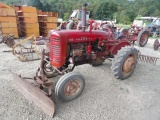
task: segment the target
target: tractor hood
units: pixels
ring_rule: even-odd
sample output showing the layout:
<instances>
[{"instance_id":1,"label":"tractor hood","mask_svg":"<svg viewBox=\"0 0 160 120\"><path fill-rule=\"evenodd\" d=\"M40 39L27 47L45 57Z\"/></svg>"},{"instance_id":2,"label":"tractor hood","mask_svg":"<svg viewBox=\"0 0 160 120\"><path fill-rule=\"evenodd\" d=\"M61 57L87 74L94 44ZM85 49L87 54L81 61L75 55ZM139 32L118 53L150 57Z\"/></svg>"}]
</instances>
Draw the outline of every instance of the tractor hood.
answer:
<instances>
[{"instance_id":1,"label":"tractor hood","mask_svg":"<svg viewBox=\"0 0 160 120\"><path fill-rule=\"evenodd\" d=\"M71 43L74 42L85 42L94 41L98 39L101 40L107 40L109 37L109 33L108 33L104 31L96 30L88 31L86 30L85 32L78 30L63 30L59 31L50 31L50 36L51 38L55 37L59 38L64 41L67 42Z\"/></svg>"}]
</instances>

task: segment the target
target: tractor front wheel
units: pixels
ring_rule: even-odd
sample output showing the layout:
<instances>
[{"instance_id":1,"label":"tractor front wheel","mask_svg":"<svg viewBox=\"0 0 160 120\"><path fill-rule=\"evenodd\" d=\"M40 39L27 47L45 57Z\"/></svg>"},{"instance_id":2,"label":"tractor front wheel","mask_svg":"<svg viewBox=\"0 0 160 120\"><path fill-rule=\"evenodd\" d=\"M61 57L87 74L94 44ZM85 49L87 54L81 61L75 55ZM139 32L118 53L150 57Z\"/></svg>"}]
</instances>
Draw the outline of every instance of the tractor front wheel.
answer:
<instances>
[{"instance_id":1,"label":"tractor front wheel","mask_svg":"<svg viewBox=\"0 0 160 120\"><path fill-rule=\"evenodd\" d=\"M126 46L122 48L118 51L118 52L114 57L114 58L112 62L112 68L111 66L112 72L117 79L121 79L122 80L127 78L131 75L134 70L136 66L138 57L138 53L137 49L133 48L135 47L130 46Z\"/></svg>"},{"instance_id":2,"label":"tractor front wheel","mask_svg":"<svg viewBox=\"0 0 160 120\"><path fill-rule=\"evenodd\" d=\"M147 30L143 30L139 32L137 41L139 46L142 47L143 47L147 44L149 35L149 32Z\"/></svg>"},{"instance_id":3,"label":"tractor front wheel","mask_svg":"<svg viewBox=\"0 0 160 120\"><path fill-rule=\"evenodd\" d=\"M61 100L65 102L71 101L72 100L78 97L82 92L84 88L85 84L85 80L83 76L81 74L73 72L69 72L71 73L68 73L61 77L58 81L55 87L55 93L58 97Z\"/></svg>"}]
</instances>

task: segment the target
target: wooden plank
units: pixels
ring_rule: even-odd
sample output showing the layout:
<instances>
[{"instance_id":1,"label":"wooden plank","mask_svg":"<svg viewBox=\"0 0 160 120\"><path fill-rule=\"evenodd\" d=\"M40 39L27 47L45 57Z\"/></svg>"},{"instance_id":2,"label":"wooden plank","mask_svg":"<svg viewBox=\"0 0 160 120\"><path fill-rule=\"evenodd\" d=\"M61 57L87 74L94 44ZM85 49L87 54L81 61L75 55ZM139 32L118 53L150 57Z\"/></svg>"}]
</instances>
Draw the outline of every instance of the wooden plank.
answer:
<instances>
[{"instance_id":1,"label":"wooden plank","mask_svg":"<svg viewBox=\"0 0 160 120\"><path fill-rule=\"evenodd\" d=\"M49 28L56 29L57 28L57 24L55 23L47 23L46 27Z\"/></svg>"},{"instance_id":2,"label":"wooden plank","mask_svg":"<svg viewBox=\"0 0 160 120\"><path fill-rule=\"evenodd\" d=\"M37 17L37 13L30 13L22 12L17 14L19 15L17 16L22 17Z\"/></svg>"},{"instance_id":3,"label":"wooden plank","mask_svg":"<svg viewBox=\"0 0 160 120\"><path fill-rule=\"evenodd\" d=\"M10 17L12 16L8 17L1 16L0 18L0 22L5 22L16 23L17 21L16 22L16 17Z\"/></svg>"},{"instance_id":4,"label":"wooden plank","mask_svg":"<svg viewBox=\"0 0 160 120\"><path fill-rule=\"evenodd\" d=\"M33 13L37 13L37 11L35 7L27 6L21 6L21 10L24 12Z\"/></svg>"},{"instance_id":5,"label":"wooden plank","mask_svg":"<svg viewBox=\"0 0 160 120\"><path fill-rule=\"evenodd\" d=\"M12 16L8 17L10 23L17 23L17 21L16 17L10 17Z\"/></svg>"},{"instance_id":6,"label":"wooden plank","mask_svg":"<svg viewBox=\"0 0 160 120\"><path fill-rule=\"evenodd\" d=\"M0 22L0 28L12 27L10 28L14 27L13 28L17 27L17 23L4 22Z\"/></svg>"},{"instance_id":7,"label":"wooden plank","mask_svg":"<svg viewBox=\"0 0 160 120\"><path fill-rule=\"evenodd\" d=\"M9 22L8 17L5 17L1 16L0 18L0 22L8 22L8 20Z\"/></svg>"},{"instance_id":8,"label":"wooden plank","mask_svg":"<svg viewBox=\"0 0 160 120\"><path fill-rule=\"evenodd\" d=\"M19 18L20 23L21 22L30 23L38 23L38 18L36 17L22 17L24 18Z\"/></svg>"},{"instance_id":9,"label":"wooden plank","mask_svg":"<svg viewBox=\"0 0 160 120\"><path fill-rule=\"evenodd\" d=\"M1 32L4 33L9 33L10 32L8 27L6 28L1 28Z\"/></svg>"},{"instance_id":10,"label":"wooden plank","mask_svg":"<svg viewBox=\"0 0 160 120\"><path fill-rule=\"evenodd\" d=\"M47 17L47 22L57 22L58 20L58 18L56 17Z\"/></svg>"},{"instance_id":11,"label":"wooden plank","mask_svg":"<svg viewBox=\"0 0 160 120\"><path fill-rule=\"evenodd\" d=\"M0 28L4 28L9 27L9 22L0 22Z\"/></svg>"},{"instance_id":12,"label":"wooden plank","mask_svg":"<svg viewBox=\"0 0 160 120\"><path fill-rule=\"evenodd\" d=\"M0 16L7 16L7 13L6 8L0 8Z\"/></svg>"},{"instance_id":13,"label":"wooden plank","mask_svg":"<svg viewBox=\"0 0 160 120\"><path fill-rule=\"evenodd\" d=\"M12 28L13 27L17 27L17 23L9 23L9 27Z\"/></svg>"},{"instance_id":14,"label":"wooden plank","mask_svg":"<svg viewBox=\"0 0 160 120\"><path fill-rule=\"evenodd\" d=\"M25 37L29 37L29 36L33 35L37 37L41 36L39 34L39 32L37 33L25 33Z\"/></svg>"},{"instance_id":15,"label":"wooden plank","mask_svg":"<svg viewBox=\"0 0 160 120\"><path fill-rule=\"evenodd\" d=\"M26 33L39 33L39 27L35 28L36 27L32 28L22 28L21 30L25 32Z\"/></svg>"},{"instance_id":16,"label":"wooden plank","mask_svg":"<svg viewBox=\"0 0 160 120\"><path fill-rule=\"evenodd\" d=\"M7 14L9 16L16 16L15 9L11 8L6 8Z\"/></svg>"},{"instance_id":17,"label":"wooden plank","mask_svg":"<svg viewBox=\"0 0 160 120\"><path fill-rule=\"evenodd\" d=\"M9 28L9 32L12 33L18 33L18 29L16 28Z\"/></svg>"},{"instance_id":18,"label":"wooden plank","mask_svg":"<svg viewBox=\"0 0 160 120\"><path fill-rule=\"evenodd\" d=\"M21 24L23 26L21 27L30 28L39 28L39 24L37 23L25 23Z\"/></svg>"}]
</instances>

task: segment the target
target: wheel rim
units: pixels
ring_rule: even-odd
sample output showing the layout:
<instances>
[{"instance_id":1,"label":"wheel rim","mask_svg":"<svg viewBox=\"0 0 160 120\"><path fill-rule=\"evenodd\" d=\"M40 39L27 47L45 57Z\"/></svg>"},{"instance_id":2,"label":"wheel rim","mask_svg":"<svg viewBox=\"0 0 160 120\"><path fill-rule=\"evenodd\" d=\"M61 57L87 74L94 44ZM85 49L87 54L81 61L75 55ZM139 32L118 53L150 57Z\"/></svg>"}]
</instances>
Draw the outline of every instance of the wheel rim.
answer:
<instances>
[{"instance_id":1,"label":"wheel rim","mask_svg":"<svg viewBox=\"0 0 160 120\"><path fill-rule=\"evenodd\" d=\"M129 73L135 68L136 62L136 56L134 54L130 54L126 59L124 62L122 69L122 71L124 74L128 74Z\"/></svg>"},{"instance_id":2,"label":"wheel rim","mask_svg":"<svg viewBox=\"0 0 160 120\"><path fill-rule=\"evenodd\" d=\"M64 94L67 96L75 96L80 90L81 85L79 80L72 80L70 81L65 85L64 90Z\"/></svg>"},{"instance_id":3,"label":"wheel rim","mask_svg":"<svg viewBox=\"0 0 160 120\"><path fill-rule=\"evenodd\" d=\"M144 42L146 42L148 38L148 34L146 33L144 33L141 38L140 41L140 42L142 45L146 43Z\"/></svg>"}]
</instances>

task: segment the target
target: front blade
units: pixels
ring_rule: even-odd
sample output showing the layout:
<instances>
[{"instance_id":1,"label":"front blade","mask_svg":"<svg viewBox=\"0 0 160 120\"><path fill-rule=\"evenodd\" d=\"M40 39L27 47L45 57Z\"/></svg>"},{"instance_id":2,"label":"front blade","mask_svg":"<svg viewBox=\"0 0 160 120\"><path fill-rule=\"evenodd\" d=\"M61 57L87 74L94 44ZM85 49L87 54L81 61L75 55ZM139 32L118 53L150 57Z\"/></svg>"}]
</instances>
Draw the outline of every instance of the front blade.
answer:
<instances>
[{"instance_id":1,"label":"front blade","mask_svg":"<svg viewBox=\"0 0 160 120\"><path fill-rule=\"evenodd\" d=\"M43 91L38 88L33 86L26 80L25 80L13 73L12 73L13 75L14 87L16 87L18 91L22 93L26 98L27 99L31 101L37 106L41 109L48 115L51 117L53 117L55 109L54 102L47 96L46 95Z\"/></svg>"}]
</instances>

